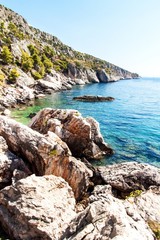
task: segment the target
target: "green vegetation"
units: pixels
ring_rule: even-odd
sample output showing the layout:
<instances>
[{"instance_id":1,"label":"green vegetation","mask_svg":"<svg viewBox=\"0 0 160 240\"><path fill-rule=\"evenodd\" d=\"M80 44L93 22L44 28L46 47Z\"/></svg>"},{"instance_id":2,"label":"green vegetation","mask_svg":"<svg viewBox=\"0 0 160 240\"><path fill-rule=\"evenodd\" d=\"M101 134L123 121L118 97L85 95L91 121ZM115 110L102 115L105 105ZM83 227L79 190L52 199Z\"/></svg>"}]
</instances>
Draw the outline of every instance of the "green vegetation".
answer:
<instances>
[{"instance_id":1,"label":"green vegetation","mask_svg":"<svg viewBox=\"0 0 160 240\"><path fill-rule=\"evenodd\" d=\"M36 54L37 56L39 53L38 49L33 45L31 44L27 46L29 47L28 48L31 54L32 55Z\"/></svg>"},{"instance_id":2,"label":"green vegetation","mask_svg":"<svg viewBox=\"0 0 160 240\"><path fill-rule=\"evenodd\" d=\"M33 67L34 60L33 62L32 56L31 58L30 55L26 52L22 51L21 64L22 69L26 72L30 71Z\"/></svg>"},{"instance_id":3,"label":"green vegetation","mask_svg":"<svg viewBox=\"0 0 160 240\"><path fill-rule=\"evenodd\" d=\"M2 48L1 55L1 59L2 59L4 64L9 64L13 62L13 57L11 52L8 47L9 46L3 46Z\"/></svg>"},{"instance_id":4,"label":"green vegetation","mask_svg":"<svg viewBox=\"0 0 160 240\"><path fill-rule=\"evenodd\" d=\"M4 27L4 22L1 22L0 25L0 31L1 33L4 32L5 26Z\"/></svg>"},{"instance_id":5,"label":"green vegetation","mask_svg":"<svg viewBox=\"0 0 160 240\"><path fill-rule=\"evenodd\" d=\"M58 150L54 149L50 151L49 156L51 157L52 156L56 156L57 155L57 151Z\"/></svg>"},{"instance_id":6,"label":"green vegetation","mask_svg":"<svg viewBox=\"0 0 160 240\"><path fill-rule=\"evenodd\" d=\"M44 65L46 72L50 72L51 68L53 68L53 64L49 58L48 59L44 53L42 56L42 61Z\"/></svg>"},{"instance_id":7,"label":"green vegetation","mask_svg":"<svg viewBox=\"0 0 160 240\"><path fill-rule=\"evenodd\" d=\"M141 195L142 191L143 190L137 190L130 192L130 193L126 198L126 199L132 197L137 197Z\"/></svg>"},{"instance_id":8,"label":"green vegetation","mask_svg":"<svg viewBox=\"0 0 160 240\"><path fill-rule=\"evenodd\" d=\"M16 68L13 68L10 72L9 76L8 77L9 83L15 83L17 78L20 76L20 75Z\"/></svg>"},{"instance_id":9,"label":"green vegetation","mask_svg":"<svg viewBox=\"0 0 160 240\"><path fill-rule=\"evenodd\" d=\"M160 240L160 223L159 223L155 221L149 221L148 224L151 229L155 235L157 239L158 240Z\"/></svg>"},{"instance_id":10,"label":"green vegetation","mask_svg":"<svg viewBox=\"0 0 160 240\"><path fill-rule=\"evenodd\" d=\"M42 79L42 75L38 72L36 71L32 71L31 73L34 79L39 80L37 79Z\"/></svg>"},{"instance_id":11,"label":"green vegetation","mask_svg":"<svg viewBox=\"0 0 160 240\"><path fill-rule=\"evenodd\" d=\"M43 48L44 55L45 54L48 58L52 58L55 54L55 53L53 49L47 45Z\"/></svg>"},{"instance_id":12,"label":"green vegetation","mask_svg":"<svg viewBox=\"0 0 160 240\"><path fill-rule=\"evenodd\" d=\"M10 30L10 34L11 34L20 40L23 40L24 39L24 35L17 27L14 23L10 22L8 26L8 30Z\"/></svg>"},{"instance_id":13,"label":"green vegetation","mask_svg":"<svg viewBox=\"0 0 160 240\"><path fill-rule=\"evenodd\" d=\"M4 83L5 76L3 72L0 70L0 85L1 87Z\"/></svg>"}]
</instances>

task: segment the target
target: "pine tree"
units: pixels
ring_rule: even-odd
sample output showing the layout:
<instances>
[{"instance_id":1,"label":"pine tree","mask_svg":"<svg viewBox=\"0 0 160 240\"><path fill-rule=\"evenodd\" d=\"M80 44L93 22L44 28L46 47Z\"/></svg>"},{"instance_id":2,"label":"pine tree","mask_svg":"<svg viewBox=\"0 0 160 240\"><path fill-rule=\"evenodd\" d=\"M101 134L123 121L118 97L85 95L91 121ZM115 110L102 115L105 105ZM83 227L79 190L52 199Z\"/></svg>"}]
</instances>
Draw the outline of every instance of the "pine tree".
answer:
<instances>
[{"instance_id":1,"label":"pine tree","mask_svg":"<svg viewBox=\"0 0 160 240\"><path fill-rule=\"evenodd\" d=\"M1 58L4 64L8 64L13 62L13 57L11 52L7 46L3 46L2 49L1 54Z\"/></svg>"}]
</instances>

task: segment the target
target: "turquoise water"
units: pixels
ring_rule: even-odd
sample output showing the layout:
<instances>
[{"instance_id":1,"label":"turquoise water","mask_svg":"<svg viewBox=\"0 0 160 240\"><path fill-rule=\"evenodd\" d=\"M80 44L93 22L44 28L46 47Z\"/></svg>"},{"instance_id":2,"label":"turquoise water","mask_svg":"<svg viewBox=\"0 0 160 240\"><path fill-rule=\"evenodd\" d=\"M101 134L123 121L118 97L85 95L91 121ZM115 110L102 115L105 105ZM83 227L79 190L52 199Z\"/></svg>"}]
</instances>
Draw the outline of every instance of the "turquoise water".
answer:
<instances>
[{"instance_id":1,"label":"turquoise water","mask_svg":"<svg viewBox=\"0 0 160 240\"><path fill-rule=\"evenodd\" d=\"M44 107L77 109L85 116L93 116L100 124L101 131L106 142L107 142L111 145L115 152L113 156L104 159L97 164L104 164L127 161L131 161L146 162L160 167L160 79L144 78L140 79L124 80L118 82L105 84L106 83L88 85L84 86L76 87L69 91L61 92L50 95L43 99L37 101L35 106L27 108L25 111L14 111L13 114L19 121L27 123L28 119L25 117L31 112L35 112ZM84 95L94 95L111 96L115 98L115 101L111 102L101 102L95 103L74 101L71 99L75 96Z\"/></svg>"}]
</instances>

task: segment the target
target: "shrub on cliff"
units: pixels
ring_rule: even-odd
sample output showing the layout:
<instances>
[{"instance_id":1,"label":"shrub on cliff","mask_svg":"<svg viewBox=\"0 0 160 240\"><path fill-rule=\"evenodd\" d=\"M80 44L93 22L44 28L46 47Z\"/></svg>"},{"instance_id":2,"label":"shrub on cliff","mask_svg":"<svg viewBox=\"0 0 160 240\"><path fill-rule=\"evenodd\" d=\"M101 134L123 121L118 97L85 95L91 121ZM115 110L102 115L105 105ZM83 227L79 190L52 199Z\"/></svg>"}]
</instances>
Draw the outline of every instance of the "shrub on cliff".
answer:
<instances>
[{"instance_id":1,"label":"shrub on cliff","mask_svg":"<svg viewBox=\"0 0 160 240\"><path fill-rule=\"evenodd\" d=\"M31 73L33 77L33 78L37 80L42 78L42 76L39 72L35 71L32 71Z\"/></svg>"},{"instance_id":2,"label":"shrub on cliff","mask_svg":"<svg viewBox=\"0 0 160 240\"><path fill-rule=\"evenodd\" d=\"M17 78L20 76L20 75L16 68L13 68L10 72L9 76L8 77L9 83L15 83Z\"/></svg>"},{"instance_id":3,"label":"shrub on cliff","mask_svg":"<svg viewBox=\"0 0 160 240\"><path fill-rule=\"evenodd\" d=\"M39 51L34 45L30 44L29 46L28 44L28 48L29 50L31 55L37 54L38 55L39 55Z\"/></svg>"},{"instance_id":4,"label":"shrub on cliff","mask_svg":"<svg viewBox=\"0 0 160 240\"><path fill-rule=\"evenodd\" d=\"M20 40L23 40L24 39L24 35L17 27L14 23L10 22L8 26L8 28L10 31L10 33Z\"/></svg>"},{"instance_id":5,"label":"shrub on cliff","mask_svg":"<svg viewBox=\"0 0 160 240\"><path fill-rule=\"evenodd\" d=\"M53 68L53 64L49 58L48 59L44 53L42 56L42 61L45 67L47 73L48 72L52 69L50 68Z\"/></svg>"},{"instance_id":6,"label":"shrub on cliff","mask_svg":"<svg viewBox=\"0 0 160 240\"><path fill-rule=\"evenodd\" d=\"M27 52L22 51L21 64L22 69L26 72L30 71L33 67L34 60L33 62L33 60Z\"/></svg>"},{"instance_id":7,"label":"shrub on cliff","mask_svg":"<svg viewBox=\"0 0 160 240\"><path fill-rule=\"evenodd\" d=\"M4 83L5 76L4 78L4 76L1 72L0 70L0 85L1 87Z\"/></svg>"},{"instance_id":8,"label":"shrub on cliff","mask_svg":"<svg viewBox=\"0 0 160 240\"><path fill-rule=\"evenodd\" d=\"M1 55L0 56L4 64L9 64L13 62L13 57L11 52L7 46L3 46L2 48Z\"/></svg>"},{"instance_id":9,"label":"shrub on cliff","mask_svg":"<svg viewBox=\"0 0 160 240\"><path fill-rule=\"evenodd\" d=\"M44 55L45 54L48 58L52 58L55 54L55 53L53 49L47 45L43 48Z\"/></svg>"}]
</instances>

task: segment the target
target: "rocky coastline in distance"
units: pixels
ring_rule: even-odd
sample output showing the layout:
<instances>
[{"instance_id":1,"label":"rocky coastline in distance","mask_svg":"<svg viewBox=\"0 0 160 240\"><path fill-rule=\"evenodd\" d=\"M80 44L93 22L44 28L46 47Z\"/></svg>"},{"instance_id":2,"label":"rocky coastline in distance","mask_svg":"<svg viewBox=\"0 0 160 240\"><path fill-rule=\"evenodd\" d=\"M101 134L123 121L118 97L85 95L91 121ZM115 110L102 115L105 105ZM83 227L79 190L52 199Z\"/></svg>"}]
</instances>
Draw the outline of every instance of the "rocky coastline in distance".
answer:
<instances>
[{"instance_id":1,"label":"rocky coastline in distance","mask_svg":"<svg viewBox=\"0 0 160 240\"><path fill-rule=\"evenodd\" d=\"M0 111L3 112L5 108L14 108L22 104L27 105L34 104L34 99L43 97L46 94L50 94L54 91L62 91L70 89L75 85L82 85L92 83L106 83L125 79L138 78L138 74L130 72L106 61L84 53L79 52L64 44L56 37L50 34L41 31L33 27L29 26L24 18L10 9L9 9L0 4L0 27L1 31L0 48Z\"/></svg>"}]
</instances>

